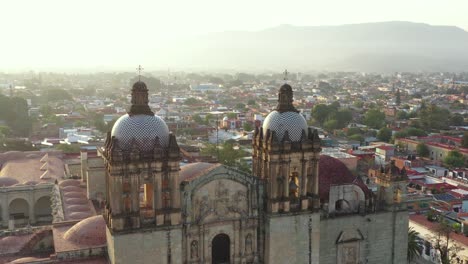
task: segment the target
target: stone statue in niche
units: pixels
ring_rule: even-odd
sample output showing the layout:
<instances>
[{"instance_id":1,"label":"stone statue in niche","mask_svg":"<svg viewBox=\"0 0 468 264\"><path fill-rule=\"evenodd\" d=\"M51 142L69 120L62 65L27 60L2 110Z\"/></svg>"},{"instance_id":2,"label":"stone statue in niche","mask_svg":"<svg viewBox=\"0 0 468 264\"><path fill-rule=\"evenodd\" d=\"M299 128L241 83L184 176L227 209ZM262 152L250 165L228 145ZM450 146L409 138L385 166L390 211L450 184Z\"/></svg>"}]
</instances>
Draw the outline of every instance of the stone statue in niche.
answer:
<instances>
[{"instance_id":1,"label":"stone statue in niche","mask_svg":"<svg viewBox=\"0 0 468 264\"><path fill-rule=\"evenodd\" d=\"M245 239L245 254L251 254L252 252L252 235L250 234L248 234Z\"/></svg>"},{"instance_id":2,"label":"stone statue in niche","mask_svg":"<svg viewBox=\"0 0 468 264\"><path fill-rule=\"evenodd\" d=\"M191 244L190 255L191 259L197 259L198 257L198 241L195 240L191 242Z\"/></svg>"},{"instance_id":3,"label":"stone statue in niche","mask_svg":"<svg viewBox=\"0 0 468 264\"><path fill-rule=\"evenodd\" d=\"M346 264L357 264L357 256L356 247L353 245L349 245L351 246L343 246L342 257L341 263Z\"/></svg>"}]
</instances>

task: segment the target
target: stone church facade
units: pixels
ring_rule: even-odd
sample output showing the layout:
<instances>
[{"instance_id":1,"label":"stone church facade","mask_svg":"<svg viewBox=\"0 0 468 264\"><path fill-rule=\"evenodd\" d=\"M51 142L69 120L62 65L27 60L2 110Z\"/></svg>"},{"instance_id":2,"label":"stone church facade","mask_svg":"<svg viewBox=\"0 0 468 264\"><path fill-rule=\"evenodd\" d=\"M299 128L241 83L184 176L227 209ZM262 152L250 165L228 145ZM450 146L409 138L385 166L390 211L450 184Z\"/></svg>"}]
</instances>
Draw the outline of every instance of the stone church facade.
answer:
<instances>
[{"instance_id":1,"label":"stone church facade","mask_svg":"<svg viewBox=\"0 0 468 264\"><path fill-rule=\"evenodd\" d=\"M144 82L136 82L132 89L132 104L128 113L117 120L101 152L106 170L106 203L105 214L108 257L111 263L321 263L357 264L362 263L406 263L408 216L403 203L406 175L390 165L382 169L378 182L381 186L376 196L338 160L322 155L318 133L309 129L304 118L293 106L293 92L291 86L285 84L279 89L278 107L267 116L262 127L256 130L253 142L253 162L252 175L220 164L194 163L179 167L180 156L176 138L170 132L163 120L153 114L148 105L148 91Z\"/></svg>"}]
</instances>

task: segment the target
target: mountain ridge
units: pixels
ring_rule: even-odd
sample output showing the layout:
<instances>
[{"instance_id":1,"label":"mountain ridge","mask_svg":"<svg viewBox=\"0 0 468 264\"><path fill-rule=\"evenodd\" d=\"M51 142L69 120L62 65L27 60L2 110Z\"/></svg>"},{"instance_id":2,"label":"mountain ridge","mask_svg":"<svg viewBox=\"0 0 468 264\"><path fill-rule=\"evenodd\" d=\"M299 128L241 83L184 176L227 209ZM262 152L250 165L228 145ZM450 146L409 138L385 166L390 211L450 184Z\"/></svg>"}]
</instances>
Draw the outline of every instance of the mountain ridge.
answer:
<instances>
[{"instance_id":1,"label":"mountain ridge","mask_svg":"<svg viewBox=\"0 0 468 264\"><path fill-rule=\"evenodd\" d=\"M459 71L468 70L468 32L456 26L435 26L424 23L419 23L400 21L379 22L341 25L333 26L305 26L281 25L256 31L228 31L211 33L193 37L181 43L171 44L170 48L176 52L166 52L160 59L166 58L170 64L183 65L191 67L202 66L206 68L261 69L271 70L289 68L296 68L300 70L325 70L384 71ZM385 61L390 59L391 65L387 65Z\"/></svg>"}]
</instances>

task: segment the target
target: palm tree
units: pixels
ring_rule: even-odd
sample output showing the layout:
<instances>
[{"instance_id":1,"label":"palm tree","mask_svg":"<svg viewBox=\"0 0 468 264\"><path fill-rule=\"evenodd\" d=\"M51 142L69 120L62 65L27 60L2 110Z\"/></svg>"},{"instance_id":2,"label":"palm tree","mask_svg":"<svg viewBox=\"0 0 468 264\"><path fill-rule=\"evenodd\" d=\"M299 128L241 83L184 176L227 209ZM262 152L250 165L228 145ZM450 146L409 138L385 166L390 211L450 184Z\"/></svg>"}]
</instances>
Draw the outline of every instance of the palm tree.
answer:
<instances>
[{"instance_id":1,"label":"palm tree","mask_svg":"<svg viewBox=\"0 0 468 264\"><path fill-rule=\"evenodd\" d=\"M412 263L410 262L417 256L419 256L422 250L422 246L421 246L419 237L419 233L411 227L408 230L408 244L407 253L408 263Z\"/></svg>"}]
</instances>

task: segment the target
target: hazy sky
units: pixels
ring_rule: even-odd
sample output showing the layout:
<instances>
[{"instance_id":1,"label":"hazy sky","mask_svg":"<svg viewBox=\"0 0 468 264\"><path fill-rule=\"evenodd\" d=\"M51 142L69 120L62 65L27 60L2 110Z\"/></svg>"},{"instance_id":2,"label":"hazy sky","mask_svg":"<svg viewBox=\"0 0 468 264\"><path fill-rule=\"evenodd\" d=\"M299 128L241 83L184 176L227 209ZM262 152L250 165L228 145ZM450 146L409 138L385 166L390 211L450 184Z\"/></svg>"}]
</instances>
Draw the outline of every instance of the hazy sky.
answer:
<instances>
[{"instance_id":1,"label":"hazy sky","mask_svg":"<svg viewBox=\"0 0 468 264\"><path fill-rule=\"evenodd\" d=\"M130 0L0 0L0 70L68 67L87 68L85 67L133 66L142 61L149 50L156 49L168 40L189 35L229 30L257 30L284 24L308 26L327 25L399 20L428 23L435 25L454 25L468 30L468 0L303 0L278 1L274 0L188 0L184 1L172 0L150 0L146 1ZM169 65L159 65L163 68Z\"/></svg>"}]
</instances>

